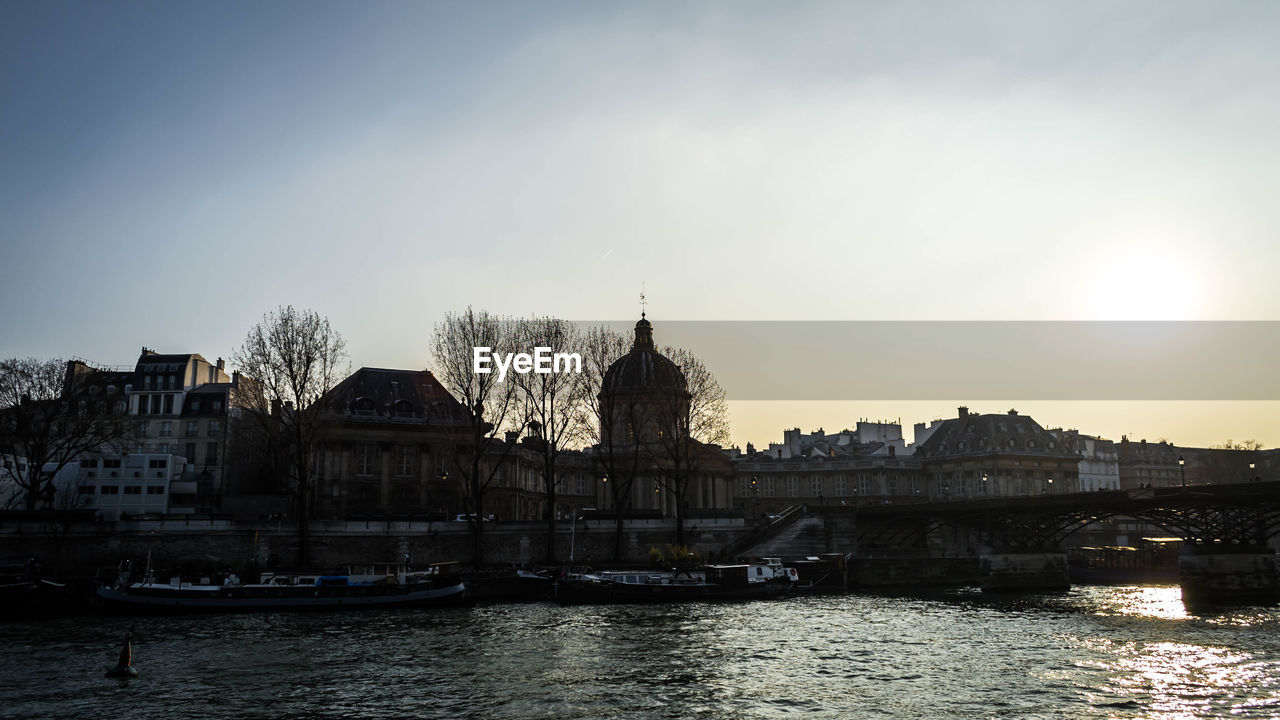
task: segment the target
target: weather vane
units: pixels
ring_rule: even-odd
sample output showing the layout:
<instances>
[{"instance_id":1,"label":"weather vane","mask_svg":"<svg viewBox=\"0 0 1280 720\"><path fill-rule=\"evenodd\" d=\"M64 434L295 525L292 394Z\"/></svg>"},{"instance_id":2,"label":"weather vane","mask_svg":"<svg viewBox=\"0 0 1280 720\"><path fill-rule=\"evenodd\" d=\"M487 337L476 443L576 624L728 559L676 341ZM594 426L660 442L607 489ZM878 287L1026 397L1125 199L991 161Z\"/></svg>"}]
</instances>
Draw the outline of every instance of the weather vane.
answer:
<instances>
[{"instance_id":1,"label":"weather vane","mask_svg":"<svg viewBox=\"0 0 1280 720\"><path fill-rule=\"evenodd\" d=\"M642 290L640 296L640 302L642 309L642 319L645 315L646 297L644 291L644 285L642 281Z\"/></svg>"}]
</instances>

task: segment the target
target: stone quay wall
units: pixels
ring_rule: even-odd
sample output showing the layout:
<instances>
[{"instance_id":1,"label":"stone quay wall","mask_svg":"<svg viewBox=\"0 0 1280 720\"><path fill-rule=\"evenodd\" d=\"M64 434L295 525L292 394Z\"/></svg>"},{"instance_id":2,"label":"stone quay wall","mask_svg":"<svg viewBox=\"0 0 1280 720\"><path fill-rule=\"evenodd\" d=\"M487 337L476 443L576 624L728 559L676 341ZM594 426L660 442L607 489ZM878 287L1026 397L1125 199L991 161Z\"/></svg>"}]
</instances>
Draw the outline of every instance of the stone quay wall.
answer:
<instances>
[{"instance_id":1,"label":"stone quay wall","mask_svg":"<svg viewBox=\"0 0 1280 720\"><path fill-rule=\"evenodd\" d=\"M144 567L149 554L154 568L217 573L225 569L289 569L294 565L298 548L297 527L287 522L244 523L222 520L167 520L82 523L68 528L55 528L33 523L0 526L0 558L14 561L38 557L46 573L92 574L99 568L115 568L122 560L131 559L135 568ZM331 568L400 560L407 552L415 565L453 560L470 565L473 551L472 533L467 522L380 521L316 522L310 531L312 564ZM547 530L546 522L486 523L484 528L485 564L493 566L540 564L546 560ZM556 561L567 564L571 553L576 564L608 564L614 556L615 528L613 521L595 520L573 524L559 521L555 538ZM624 563L646 563L651 548L666 549L675 539L674 521L668 520L627 520L623 535ZM704 559L718 559L720 549L751 531L741 519L693 520L686 523L686 542Z\"/></svg>"}]
</instances>

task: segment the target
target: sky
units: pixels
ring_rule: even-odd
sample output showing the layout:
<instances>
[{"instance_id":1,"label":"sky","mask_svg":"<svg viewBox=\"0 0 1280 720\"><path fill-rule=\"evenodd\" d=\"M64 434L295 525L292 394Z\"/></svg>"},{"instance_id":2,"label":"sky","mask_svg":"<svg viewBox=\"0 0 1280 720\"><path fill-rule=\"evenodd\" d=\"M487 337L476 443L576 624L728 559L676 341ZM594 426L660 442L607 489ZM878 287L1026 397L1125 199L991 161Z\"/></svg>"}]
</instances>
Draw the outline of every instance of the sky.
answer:
<instances>
[{"instance_id":1,"label":"sky","mask_svg":"<svg viewBox=\"0 0 1280 720\"><path fill-rule=\"evenodd\" d=\"M423 367L431 328L446 312L473 306L502 313L621 320L636 317L642 284L658 342L666 320L1280 320L1280 203L1273 201L1280 175L1280 5L1271 2L515 3L407 2L76 2L7 0L0 16L0 356L83 357L105 364L131 364L142 346L226 358L264 314L285 303L318 311L346 337L354 366ZM1201 445L1248 437L1280 446L1280 410L1275 403L1082 403L1023 403L1043 424ZM955 415L948 402L733 403L734 439L764 444L788 427L849 427L861 416L919 421ZM999 413L1013 401L974 401Z\"/></svg>"}]
</instances>

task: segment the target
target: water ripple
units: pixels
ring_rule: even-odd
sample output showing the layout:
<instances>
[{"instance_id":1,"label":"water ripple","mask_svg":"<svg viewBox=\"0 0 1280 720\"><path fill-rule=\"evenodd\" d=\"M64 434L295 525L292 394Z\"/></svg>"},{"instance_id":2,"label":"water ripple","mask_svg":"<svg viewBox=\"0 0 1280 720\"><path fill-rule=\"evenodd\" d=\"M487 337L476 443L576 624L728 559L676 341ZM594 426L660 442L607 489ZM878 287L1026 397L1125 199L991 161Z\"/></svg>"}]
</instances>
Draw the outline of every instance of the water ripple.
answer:
<instances>
[{"instance_id":1,"label":"water ripple","mask_svg":"<svg viewBox=\"0 0 1280 720\"><path fill-rule=\"evenodd\" d=\"M176 717L395 718L781 718L934 717L1127 718L1274 717L1280 709L1280 614L1274 608L1242 608L1193 613L1182 607L1177 588L1078 588L1066 594L994 599L966 589L927 597L859 595L726 605L612 606L499 605L436 611L158 618L138 621L134 653L142 678L126 683L102 678L129 620L84 617L0 624L0 717Z\"/></svg>"}]
</instances>

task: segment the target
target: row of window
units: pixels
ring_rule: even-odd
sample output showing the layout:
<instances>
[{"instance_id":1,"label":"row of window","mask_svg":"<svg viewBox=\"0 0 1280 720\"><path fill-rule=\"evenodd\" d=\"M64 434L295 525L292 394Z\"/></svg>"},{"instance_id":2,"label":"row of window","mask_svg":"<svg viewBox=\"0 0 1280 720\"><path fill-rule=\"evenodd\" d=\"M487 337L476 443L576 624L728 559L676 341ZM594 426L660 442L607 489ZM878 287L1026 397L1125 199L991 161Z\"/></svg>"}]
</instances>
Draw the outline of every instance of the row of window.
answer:
<instances>
[{"instance_id":1,"label":"row of window","mask_svg":"<svg viewBox=\"0 0 1280 720\"><path fill-rule=\"evenodd\" d=\"M207 427L207 436L212 437L218 437L221 433L221 420L209 420ZM159 437L173 437L173 421L161 421L159 431ZM194 420L186 421L185 432L185 437L195 437L199 435L198 421ZM146 420L137 424L135 431L135 437L147 437L150 423Z\"/></svg>"},{"instance_id":2,"label":"row of window","mask_svg":"<svg viewBox=\"0 0 1280 720\"><path fill-rule=\"evenodd\" d=\"M174 414L175 402L178 395L174 394L155 394L151 395L138 395L137 414L142 415ZM214 398L211 402L211 410L215 412L221 412L223 408L223 400ZM193 412L199 412L201 408L201 400L197 398L189 401L189 409Z\"/></svg>"},{"instance_id":3,"label":"row of window","mask_svg":"<svg viewBox=\"0 0 1280 720\"><path fill-rule=\"evenodd\" d=\"M120 495L122 486L114 485L104 485L96 490L103 495ZM142 495L144 486L134 485L127 485L123 487L123 494L128 495ZM161 495L165 494L166 490L164 486L155 486L149 485L144 487L147 495ZM78 487L78 493L81 495L91 495L95 494L95 487L91 485L83 485Z\"/></svg>"}]
</instances>

